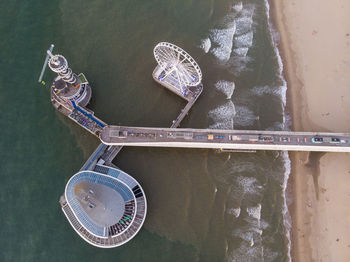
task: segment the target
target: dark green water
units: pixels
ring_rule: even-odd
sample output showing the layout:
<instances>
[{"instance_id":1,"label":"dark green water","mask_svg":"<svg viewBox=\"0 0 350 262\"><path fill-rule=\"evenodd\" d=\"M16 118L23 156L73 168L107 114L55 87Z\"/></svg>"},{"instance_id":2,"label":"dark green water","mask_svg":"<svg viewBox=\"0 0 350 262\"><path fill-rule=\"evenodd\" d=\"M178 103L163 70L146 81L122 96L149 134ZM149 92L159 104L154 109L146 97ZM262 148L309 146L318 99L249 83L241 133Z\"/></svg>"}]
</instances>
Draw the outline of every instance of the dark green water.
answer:
<instances>
[{"instance_id":1,"label":"dark green water","mask_svg":"<svg viewBox=\"0 0 350 262\"><path fill-rule=\"evenodd\" d=\"M68 180L80 167L98 144L98 140L55 111L50 103L48 86L54 75L48 70L45 75L46 87L37 83L46 50L52 42L56 45L54 51L64 55L75 73L84 72L93 87L93 97L90 107L106 123L143 126L169 126L184 105L184 101L156 84L150 75L156 64L153 55L153 48L159 41L169 41L184 48L196 59L203 72L204 92L181 127L213 127L247 129L283 129L283 96L279 95L284 81L280 79L277 58L272 44L267 22L266 7L264 1L250 0L243 1L242 9L236 5L240 1L212 0L197 0L49 1L0 1L1 68L0 77L0 123L2 137L0 141L0 222L0 261L269 261L288 261L286 232L283 221L283 185L285 178L285 162L283 154L276 152L218 154L211 150L124 148L114 163L138 180L144 188L148 201L148 214L143 228L134 239L122 247L106 250L93 247L81 239L70 226L60 209L58 201ZM209 36L211 47L208 53L198 46ZM228 53L229 60L221 59L220 52ZM232 96L226 95L232 91L232 82L236 85Z\"/></svg>"}]
</instances>

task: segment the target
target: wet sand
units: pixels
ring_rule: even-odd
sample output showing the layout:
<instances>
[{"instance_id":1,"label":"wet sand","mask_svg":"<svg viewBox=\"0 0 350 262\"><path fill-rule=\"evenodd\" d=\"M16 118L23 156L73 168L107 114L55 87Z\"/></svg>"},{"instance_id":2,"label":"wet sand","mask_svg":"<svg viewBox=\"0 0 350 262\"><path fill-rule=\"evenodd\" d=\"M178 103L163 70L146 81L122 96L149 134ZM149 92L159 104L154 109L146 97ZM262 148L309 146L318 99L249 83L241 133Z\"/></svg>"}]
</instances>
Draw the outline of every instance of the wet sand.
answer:
<instances>
[{"instance_id":1,"label":"wet sand","mask_svg":"<svg viewBox=\"0 0 350 262\"><path fill-rule=\"evenodd\" d=\"M290 1L270 0L273 21L281 36L280 49L284 65L284 72L288 85L288 93L287 104L293 120L293 131L319 131L350 132L350 15L350 2L346 0L312 0L306 1L298 0ZM350 183L350 153L329 153L322 155L308 155L308 153L290 153L292 161L292 173L289 183L293 193L293 203L289 206L292 218L292 261L350 261Z\"/></svg>"}]
</instances>

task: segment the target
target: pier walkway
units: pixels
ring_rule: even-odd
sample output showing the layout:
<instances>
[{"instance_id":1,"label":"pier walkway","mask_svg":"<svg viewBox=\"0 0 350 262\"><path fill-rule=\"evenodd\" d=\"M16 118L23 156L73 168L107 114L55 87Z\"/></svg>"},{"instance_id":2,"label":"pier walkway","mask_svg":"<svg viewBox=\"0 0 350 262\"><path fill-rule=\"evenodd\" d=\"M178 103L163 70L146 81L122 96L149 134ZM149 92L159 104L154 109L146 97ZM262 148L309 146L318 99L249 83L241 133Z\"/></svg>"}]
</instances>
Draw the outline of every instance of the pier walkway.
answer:
<instances>
[{"instance_id":1,"label":"pier walkway","mask_svg":"<svg viewBox=\"0 0 350 262\"><path fill-rule=\"evenodd\" d=\"M201 83L196 89L197 92L193 93L193 95L189 98L185 98L188 102L184 108L183 108L178 116L173 122L171 126L171 128L177 128L188 113L192 107L195 103L202 92L203 88L203 86Z\"/></svg>"},{"instance_id":2,"label":"pier walkway","mask_svg":"<svg viewBox=\"0 0 350 262\"><path fill-rule=\"evenodd\" d=\"M102 143L98 147L84 164L80 171L85 170L93 170L98 162L117 168L112 162L112 161L123 148L123 144L117 145L112 145L112 144L108 146ZM191 88L192 90L188 92L186 96L182 95L181 97L188 101L186 105L181 111L177 118L172 122L171 128L177 128L195 103L202 92L203 88L202 84L198 85L198 86ZM100 136L101 128L108 125L92 114L94 113L89 114L85 113L81 117L94 120L93 122L98 123L97 127L91 128L83 122L76 120L76 118L70 117L81 126L86 129L90 132L97 136ZM83 111L79 107L79 111ZM73 106L76 107L75 103Z\"/></svg>"},{"instance_id":3,"label":"pier walkway","mask_svg":"<svg viewBox=\"0 0 350 262\"><path fill-rule=\"evenodd\" d=\"M134 127L112 126L106 126L101 133L100 138L103 143L108 145L131 146L166 147L199 148L207 148L227 150L249 150L277 150L300 151L340 152L350 152L350 133L331 133L309 132L271 131L238 130L193 129L187 128L183 129L167 128L150 128Z\"/></svg>"}]
</instances>

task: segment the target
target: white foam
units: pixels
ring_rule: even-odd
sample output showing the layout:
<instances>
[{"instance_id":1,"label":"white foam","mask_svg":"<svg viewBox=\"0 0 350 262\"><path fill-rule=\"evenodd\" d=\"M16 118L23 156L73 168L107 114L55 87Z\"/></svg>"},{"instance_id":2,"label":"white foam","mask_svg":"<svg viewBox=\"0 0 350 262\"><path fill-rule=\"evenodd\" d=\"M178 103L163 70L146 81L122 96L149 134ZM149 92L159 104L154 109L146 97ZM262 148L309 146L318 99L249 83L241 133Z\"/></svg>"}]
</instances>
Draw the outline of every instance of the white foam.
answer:
<instances>
[{"instance_id":1,"label":"white foam","mask_svg":"<svg viewBox=\"0 0 350 262\"><path fill-rule=\"evenodd\" d=\"M211 119L214 120L215 123L219 123L229 121L231 120L232 121L235 114L236 113L235 108L235 107L232 101L229 101L224 104L212 110L210 110L208 114Z\"/></svg>"},{"instance_id":2,"label":"white foam","mask_svg":"<svg viewBox=\"0 0 350 262\"><path fill-rule=\"evenodd\" d=\"M248 242L252 242L251 241L253 238L253 233L248 231L244 231L240 229L236 229L238 230L233 231L233 235L242 239Z\"/></svg>"},{"instance_id":3,"label":"white foam","mask_svg":"<svg viewBox=\"0 0 350 262\"><path fill-rule=\"evenodd\" d=\"M286 191L288 180L291 170L291 163L287 152L284 151L282 156L284 160L285 168L284 181L282 186L283 188L283 202L284 207L283 212L284 224L286 237L288 242L287 247L287 251L288 261L291 261L291 243L290 234L291 224L291 220L286 200ZM282 82L282 87L284 87L282 96L283 98L284 106L286 103L286 97L287 83L283 76L283 65L281 56L278 49L276 40L279 40L279 37L276 37L277 32L272 30L272 26L270 21L269 12L270 8L269 4L267 0L265 0L266 12L267 18L268 16L269 29L272 41L277 58L279 66L279 76Z\"/></svg>"},{"instance_id":4,"label":"white foam","mask_svg":"<svg viewBox=\"0 0 350 262\"><path fill-rule=\"evenodd\" d=\"M263 247L259 246L256 245L252 247L249 243L245 242L241 242L243 243L237 248L232 251L228 258L229 261L236 262L247 262L260 261L264 261L263 258Z\"/></svg>"},{"instance_id":5,"label":"white foam","mask_svg":"<svg viewBox=\"0 0 350 262\"><path fill-rule=\"evenodd\" d=\"M250 47L253 45L253 32L251 31L244 34L237 36L234 37L234 46L239 48L240 47L245 47L249 48Z\"/></svg>"},{"instance_id":6,"label":"white foam","mask_svg":"<svg viewBox=\"0 0 350 262\"><path fill-rule=\"evenodd\" d=\"M235 19L236 25L236 30L235 35L241 35L250 32L252 29L253 20L252 16L246 16L244 17L239 17Z\"/></svg>"},{"instance_id":7,"label":"white foam","mask_svg":"<svg viewBox=\"0 0 350 262\"><path fill-rule=\"evenodd\" d=\"M228 13L228 14L224 16L218 24L219 28L235 28L236 31L236 25L235 21L236 15L233 13Z\"/></svg>"},{"instance_id":8,"label":"white foam","mask_svg":"<svg viewBox=\"0 0 350 262\"><path fill-rule=\"evenodd\" d=\"M246 212L247 210L248 215L258 220L260 220L261 216L261 204L256 205L258 206L251 207L247 207Z\"/></svg>"},{"instance_id":9,"label":"white foam","mask_svg":"<svg viewBox=\"0 0 350 262\"><path fill-rule=\"evenodd\" d=\"M254 123L258 118L248 107L244 106L237 106L236 109L236 114L234 118L234 121L235 125L239 126L243 126L245 127L253 125Z\"/></svg>"},{"instance_id":10,"label":"white foam","mask_svg":"<svg viewBox=\"0 0 350 262\"><path fill-rule=\"evenodd\" d=\"M244 161L242 160L237 163L234 163L231 168L230 171L235 174L242 172L254 172L256 169L255 164L251 161ZM252 178L238 177L237 180L238 184L242 185L245 184L249 184L257 182L258 181L254 178ZM247 181L244 180L247 179Z\"/></svg>"},{"instance_id":11,"label":"white foam","mask_svg":"<svg viewBox=\"0 0 350 262\"><path fill-rule=\"evenodd\" d=\"M284 162L285 170L283 183L282 185L283 191L282 195L284 208L283 209L283 222L284 224L286 237L288 242L287 247L287 251L288 261L291 261L291 254L290 256L291 248L290 230L291 228L291 220L286 200L286 191L288 179L291 171L291 163L287 152L283 150L282 155ZM285 107L286 103L286 99L287 83L284 78L282 72L283 74L283 65L281 57L278 49L276 40L279 41L279 37L276 37L277 32L272 30L272 26L270 22L269 12L270 8L269 4L267 0L265 0L266 10L266 14L268 18L269 28L270 33L271 37L278 63L279 67L279 77L282 82L281 89L282 89L281 94L282 100ZM285 117L284 120L285 122Z\"/></svg>"},{"instance_id":12,"label":"white foam","mask_svg":"<svg viewBox=\"0 0 350 262\"><path fill-rule=\"evenodd\" d=\"M290 248L291 242L290 237L291 223L291 219L288 208L286 197L286 193L287 185L290 173L291 173L291 162L289 158L288 153L287 151L283 151L282 153L283 161L284 159L285 168L284 181L282 186L283 190L283 206L284 204L283 212L284 224L286 235L286 237L288 241L288 256L290 262L291 260L290 252L291 246Z\"/></svg>"},{"instance_id":13,"label":"white foam","mask_svg":"<svg viewBox=\"0 0 350 262\"><path fill-rule=\"evenodd\" d=\"M231 99L232 96L235 88L235 84L236 83L223 80L219 80L215 85L216 89L220 91L224 94L226 95L227 99Z\"/></svg>"},{"instance_id":14,"label":"white foam","mask_svg":"<svg viewBox=\"0 0 350 262\"><path fill-rule=\"evenodd\" d=\"M231 119L232 120L221 122L217 122L213 124L209 125L209 129L221 129L232 130L233 128L233 120Z\"/></svg>"},{"instance_id":15,"label":"white foam","mask_svg":"<svg viewBox=\"0 0 350 262\"><path fill-rule=\"evenodd\" d=\"M249 50L249 48L247 47L243 47L241 48L237 48L233 49L233 53L236 55L245 57L247 54Z\"/></svg>"},{"instance_id":16,"label":"white foam","mask_svg":"<svg viewBox=\"0 0 350 262\"><path fill-rule=\"evenodd\" d=\"M232 6L232 10L236 11L237 12L241 12L243 8L243 6L242 2L241 2L237 3L237 4Z\"/></svg>"},{"instance_id":17,"label":"white foam","mask_svg":"<svg viewBox=\"0 0 350 262\"><path fill-rule=\"evenodd\" d=\"M248 64L252 59L248 56L235 56L231 57L227 63L227 64L229 67L228 68L233 75L238 76L241 72L251 70L248 68Z\"/></svg>"},{"instance_id":18,"label":"white foam","mask_svg":"<svg viewBox=\"0 0 350 262\"><path fill-rule=\"evenodd\" d=\"M263 230L267 229L267 228L271 226L268 224L269 223L263 220L261 220L260 223L260 228Z\"/></svg>"},{"instance_id":19,"label":"white foam","mask_svg":"<svg viewBox=\"0 0 350 262\"><path fill-rule=\"evenodd\" d=\"M254 245L254 241L252 236L250 239L250 246L252 247Z\"/></svg>"},{"instance_id":20,"label":"white foam","mask_svg":"<svg viewBox=\"0 0 350 262\"><path fill-rule=\"evenodd\" d=\"M284 125L284 129L282 130L291 131L292 121L292 119L290 115L289 114L285 114L284 117L284 121L283 119Z\"/></svg>"},{"instance_id":21,"label":"white foam","mask_svg":"<svg viewBox=\"0 0 350 262\"><path fill-rule=\"evenodd\" d=\"M245 4L243 9L241 10L240 15L242 17L244 17L253 18L255 11L256 6L253 4Z\"/></svg>"},{"instance_id":22,"label":"white foam","mask_svg":"<svg viewBox=\"0 0 350 262\"><path fill-rule=\"evenodd\" d=\"M257 194L262 190L259 188L259 184L256 178L252 177L246 177L240 176L238 177L237 177L236 181L243 194L249 193L250 194Z\"/></svg>"},{"instance_id":23,"label":"white foam","mask_svg":"<svg viewBox=\"0 0 350 262\"><path fill-rule=\"evenodd\" d=\"M239 207L237 208L231 208L225 211L227 212L227 213L236 217L237 218L239 217L241 210L241 208Z\"/></svg>"},{"instance_id":24,"label":"white foam","mask_svg":"<svg viewBox=\"0 0 350 262\"><path fill-rule=\"evenodd\" d=\"M224 29L214 29L210 31L210 38L217 46L213 48L212 47L211 53L215 56L221 61L223 62L227 62L229 60L232 50L233 41L233 37L235 32L235 23L233 23L232 27Z\"/></svg>"},{"instance_id":25,"label":"white foam","mask_svg":"<svg viewBox=\"0 0 350 262\"><path fill-rule=\"evenodd\" d=\"M205 38L207 39L203 39L201 42L200 48L202 48L206 54L207 52L208 54L210 47L211 49L211 42L209 38Z\"/></svg>"},{"instance_id":26,"label":"white foam","mask_svg":"<svg viewBox=\"0 0 350 262\"><path fill-rule=\"evenodd\" d=\"M267 247L265 248L264 249L264 261L277 261L276 258L278 257L279 253L271 250L271 249Z\"/></svg>"}]
</instances>

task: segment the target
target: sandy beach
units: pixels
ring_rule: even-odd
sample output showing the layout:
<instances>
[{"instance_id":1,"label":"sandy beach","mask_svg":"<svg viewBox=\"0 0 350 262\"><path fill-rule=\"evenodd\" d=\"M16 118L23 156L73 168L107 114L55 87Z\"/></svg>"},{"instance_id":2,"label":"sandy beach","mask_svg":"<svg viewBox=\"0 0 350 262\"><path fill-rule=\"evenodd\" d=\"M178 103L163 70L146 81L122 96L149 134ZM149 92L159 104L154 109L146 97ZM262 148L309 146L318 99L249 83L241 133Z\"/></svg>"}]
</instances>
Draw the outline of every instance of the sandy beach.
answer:
<instances>
[{"instance_id":1,"label":"sandy beach","mask_svg":"<svg viewBox=\"0 0 350 262\"><path fill-rule=\"evenodd\" d=\"M290 1L270 0L271 16L281 38L279 45L284 66L284 74L288 84L288 92L287 105L293 121L293 131L317 131L350 132L350 0L312 0L306 1L298 0ZM292 173L290 177L289 184L293 193L293 202L289 207L292 218L292 261L350 261L350 154L333 153L321 154L311 154L298 152L289 154L292 160Z\"/></svg>"}]
</instances>

